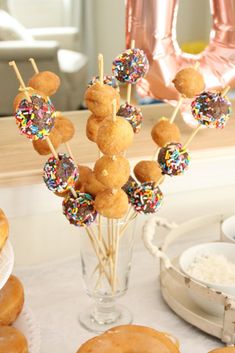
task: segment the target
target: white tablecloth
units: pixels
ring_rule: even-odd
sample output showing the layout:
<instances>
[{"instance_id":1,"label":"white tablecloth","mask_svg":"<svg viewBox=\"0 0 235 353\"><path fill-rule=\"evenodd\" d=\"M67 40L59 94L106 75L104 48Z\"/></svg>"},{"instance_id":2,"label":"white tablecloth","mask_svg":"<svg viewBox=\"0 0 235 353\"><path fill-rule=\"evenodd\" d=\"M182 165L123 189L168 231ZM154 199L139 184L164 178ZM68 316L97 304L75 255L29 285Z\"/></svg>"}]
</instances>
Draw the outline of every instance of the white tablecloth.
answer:
<instances>
[{"instance_id":1,"label":"white tablecloth","mask_svg":"<svg viewBox=\"0 0 235 353\"><path fill-rule=\"evenodd\" d=\"M68 256L77 256L79 250L78 229L69 225L61 213L61 200L53 199L45 188L38 187L21 190L7 190L1 193L2 208L10 215L11 233L10 238L14 246L16 265L15 273L23 280L26 291L27 300L41 326L42 344L41 353L76 353L77 348L85 341L94 335L84 330L78 323L79 310L90 304L90 300L84 292L79 258L69 258L62 260ZM186 323L175 315L164 302L161 296L158 280L158 268L157 261L152 258L143 247L142 242L138 241L135 249L129 291L120 301L132 311L134 318L134 323L150 326L159 330L166 331L174 335L180 340L182 353L206 353L212 349L221 346L219 340L204 334ZM235 184L219 187L166 194L164 205L157 215L179 223L191 218L213 213L226 213L235 214L234 200ZM222 180L217 173L218 165L215 173L211 175L211 180ZM144 219L140 217L139 234ZM32 195L34 195L33 202L25 203L25 199L32 201ZM48 258L57 262L48 264ZM17 204L21 197L24 200ZM19 268L22 264L28 267Z\"/></svg>"},{"instance_id":2,"label":"white tablecloth","mask_svg":"<svg viewBox=\"0 0 235 353\"><path fill-rule=\"evenodd\" d=\"M84 291L79 258L69 258L63 261L59 261L41 266L37 266L25 268L16 268L15 272L23 281L25 287L27 300L40 324L42 339L41 353L55 352L58 353L75 353L79 346L94 335L82 328L78 322L79 310L90 304L90 300ZM162 299L158 279L158 263L147 253L142 244L138 244L135 249L134 254L129 292L119 301L130 309L134 317L134 323L149 326L159 330L166 331L172 334L180 340L181 348L181 353L207 353L208 351L221 345L220 341L209 336L194 328L175 315Z\"/></svg>"}]
</instances>

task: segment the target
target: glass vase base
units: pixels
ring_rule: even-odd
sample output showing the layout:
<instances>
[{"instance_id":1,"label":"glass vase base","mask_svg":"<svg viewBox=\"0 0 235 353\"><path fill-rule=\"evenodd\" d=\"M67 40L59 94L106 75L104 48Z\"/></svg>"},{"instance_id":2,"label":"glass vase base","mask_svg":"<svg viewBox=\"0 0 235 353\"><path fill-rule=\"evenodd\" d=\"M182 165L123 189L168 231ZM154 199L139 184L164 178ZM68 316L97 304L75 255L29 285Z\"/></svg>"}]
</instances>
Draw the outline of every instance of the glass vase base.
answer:
<instances>
[{"instance_id":1,"label":"glass vase base","mask_svg":"<svg viewBox=\"0 0 235 353\"><path fill-rule=\"evenodd\" d=\"M132 323L133 319L131 312L124 306L120 305L115 305L115 314L113 319L109 317L105 318L101 318L98 320L93 316L95 306L91 306L80 312L79 319L80 324L86 329L89 331L97 333L102 333L116 326L129 324Z\"/></svg>"}]
</instances>

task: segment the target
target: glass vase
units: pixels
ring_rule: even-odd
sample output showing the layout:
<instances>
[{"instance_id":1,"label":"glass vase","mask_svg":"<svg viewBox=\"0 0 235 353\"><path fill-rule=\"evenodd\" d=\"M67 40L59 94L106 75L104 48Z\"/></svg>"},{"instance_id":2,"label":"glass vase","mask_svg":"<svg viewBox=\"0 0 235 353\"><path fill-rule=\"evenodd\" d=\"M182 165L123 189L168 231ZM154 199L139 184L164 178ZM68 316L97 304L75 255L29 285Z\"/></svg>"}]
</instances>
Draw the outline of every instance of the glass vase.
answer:
<instances>
[{"instance_id":1,"label":"glass vase","mask_svg":"<svg viewBox=\"0 0 235 353\"><path fill-rule=\"evenodd\" d=\"M79 320L82 326L91 331L96 332L103 332L114 326L132 323L132 316L129 310L125 307L117 304L117 299L122 296L127 292L131 267L132 253L134 241L135 229L135 218L123 220L114 220L108 219L98 216L97 222L88 228L85 228L83 233L80 238L80 251L82 268L82 272L87 294L92 298L94 303L80 313Z\"/></svg>"}]
</instances>

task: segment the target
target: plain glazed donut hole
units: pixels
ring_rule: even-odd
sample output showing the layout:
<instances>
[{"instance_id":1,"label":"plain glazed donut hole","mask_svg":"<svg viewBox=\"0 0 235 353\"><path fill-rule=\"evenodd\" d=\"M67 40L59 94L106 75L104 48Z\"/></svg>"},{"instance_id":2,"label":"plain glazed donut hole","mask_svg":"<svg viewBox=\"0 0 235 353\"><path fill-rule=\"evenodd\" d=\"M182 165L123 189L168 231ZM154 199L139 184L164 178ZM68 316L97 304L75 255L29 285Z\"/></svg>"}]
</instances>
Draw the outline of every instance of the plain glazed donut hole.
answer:
<instances>
[{"instance_id":1,"label":"plain glazed donut hole","mask_svg":"<svg viewBox=\"0 0 235 353\"><path fill-rule=\"evenodd\" d=\"M76 353L108 353L113 352L118 353L122 352L135 353L180 353L179 350L178 345L173 342L169 337L168 334L151 329L146 327L134 325L126 325L124 326L116 327L110 330L99 336L93 338L89 340L84 344L80 348Z\"/></svg>"},{"instance_id":2,"label":"plain glazed donut hole","mask_svg":"<svg viewBox=\"0 0 235 353\"><path fill-rule=\"evenodd\" d=\"M23 307L24 299L24 290L22 285L18 278L12 275L11 275L7 282L6 283L0 291L0 326L3 325L11 325L16 319L19 315Z\"/></svg>"},{"instance_id":3,"label":"plain glazed donut hole","mask_svg":"<svg viewBox=\"0 0 235 353\"><path fill-rule=\"evenodd\" d=\"M181 136L180 131L178 127L175 123L170 123L169 120L163 117L154 125L152 129L151 134L153 140L158 146L162 147L164 146L168 143L173 141L176 142L180 142Z\"/></svg>"},{"instance_id":4,"label":"plain glazed donut hole","mask_svg":"<svg viewBox=\"0 0 235 353\"><path fill-rule=\"evenodd\" d=\"M162 177L162 171L160 167L157 162L153 161L147 161L141 161L135 165L134 172L136 179L142 183L147 182L156 182L157 184L158 180Z\"/></svg>"},{"instance_id":5,"label":"plain glazed donut hole","mask_svg":"<svg viewBox=\"0 0 235 353\"><path fill-rule=\"evenodd\" d=\"M116 100L117 104L117 109L119 109L120 103L120 96L116 89L108 85L102 85L98 82L97 82L91 86L86 90L85 97L85 101L88 108L94 115L105 118L106 117L111 115L112 113L112 104L113 100Z\"/></svg>"},{"instance_id":6,"label":"plain glazed donut hole","mask_svg":"<svg viewBox=\"0 0 235 353\"><path fill-rule=\"evenodd\" d=\"M75 133L75 129L74 125L71 121L71 120L66 117L62 116L64 115L59 115L57 116L56 116L54 128L58 133L61 137L62 143L65 143L71 140L73 137Z\"/></svg>"},{"instance_id":7,"label":"plain glazed donut hole","mask_svg":"<svg viewBox=\"0 0 235 353\"><path fill-rule=\"evenodd\" d=\"M83 184L85 193L91 194L94 197L99 193L105 190L106 187L96 179L95 174L93 171L92 173L88 175L87 182Z\"/></svg>"},{"instance_id":8,"label":"plain glazed donut hole","mask_svg":"<svg viewBox=\"0 0 235 353\"><path fill-rule=\"evenodd\" d=\"M37 139L39 140L34 140L32 141L33 147L38 154L43 155L47 155L51 154L51 151L46 141L47 140L43 140ZM56 151L62 142L62 137L56 128L54 127L51 132L49 137Z\"/></svg>"},{"instance_id":9,"label":"plain glazed donut hole","mask_svg":"<svg viewBox=\"0 0 235 353\"><path fill-rule=\"evenodd\" d=\"M93 142L96 142L97 138L98 131L101 124L104 119L104 118L96 116L97 115L92 114L88 119L87 121L86 128L86 135L89 140Z\"/></svg>"},{"instance_id":10,"label":"plain glazed donut hole","mask_svg":"<svg viewBox=\"0 0 235 353\"><path fill-rule=\"evenodd\" d=\"M124 151L129 147L133 140L134 134L132 127L129 122L122 118L117 116L115 120L104 120L100 127L98 131L97 138L97 144L99 148L103 154L112 155L119 154Z\"/></svg>"},{"instance_id":11,"label":"plain glazed donut hole","mask_svg":"<svg viewBox=\"0 0 235 353\"><path fill-rule=\"evenodd\" d=\"M15 97L13 103L13 111L14 115L16 111L17 110L19 105L23 99L27 99L25 92L19 92ZM47 101L47 96L43 93L39 91L37 91L30 87L28 87L28 92L30 96L34 94L39 95L46 101Z\"/></svg>"},{"instance_id":12,"label":"plain glazed donut hole","mask_svg":"<svg viewBox=\"0 0 235 353\"><path fill-rule=\"evenodd\" d=\"M35 73L33 77L29 80L28 85L28 86L34 88L32 89L38 90L42 92L47 96L51 96L56 93L60 85L60 79L57 75L50 71L42 71L38 73Z\"/></svg>"},{"instance_id":13,"label":"plain glazed donut hole","mask_svg":"<svg viewBox=\"0 0 235 353\"><path fill-rule=\"evenodd\" d=\"M126 194L122 189L114 190L107 189L103 191L99 193L98 193L95 199L95 207L96 211L100 213L103 216L108 218L117 219L123 218L128 209L128 198Z\"/></svg>"},{"instance_id":14,"label":"plain glazed donut hole","mask_svg":"<svg viewBox=\"0 0 235 353\"><path fill-rule=\"evenodd\" d=\"M3 353L29 353L28 349L28 345L27 341L25 337L19 330L14 327L6 326L0 326L0 352Z\"/></svg>"},{"instance_id":15,"label":"plain glazed donut hole","mask_svg":"<svg viewBox=\"0 0 235 353\"><path fill-rule=\"evenodd\" d=\"M9 234L9 225L8 220L4 213L2 209L0 209L0 251L2 250L3 246L4 246Z\"/></svg>"},{"instance_id":16,"label":"plain glazed donut hole","mask_svg":"<svg viewBox=\"0 0 235 353\"><path fill-rule=\"evenodd\" d=\"M173 81L175 87L179 93L186 97L191 98L199 94L204 90L205 86L204 79L202 75L197 70L192 67L188 67L179 71L176 75Z\"/></svg>"},{"instance_id":17,"label":"plain glazed donut hole","mask_svg":"<svg viewBox=\"0 0 235 353\"><path fill-rule=\"evenodd\" d=\"M113 157L104 155L96 161L94 168L94 172L97 180L108 188L119 188L123 186L127 181L129 177L130 173L130 165L128 160L122 156L117 156Z\"/></svg>"}]
</instances>

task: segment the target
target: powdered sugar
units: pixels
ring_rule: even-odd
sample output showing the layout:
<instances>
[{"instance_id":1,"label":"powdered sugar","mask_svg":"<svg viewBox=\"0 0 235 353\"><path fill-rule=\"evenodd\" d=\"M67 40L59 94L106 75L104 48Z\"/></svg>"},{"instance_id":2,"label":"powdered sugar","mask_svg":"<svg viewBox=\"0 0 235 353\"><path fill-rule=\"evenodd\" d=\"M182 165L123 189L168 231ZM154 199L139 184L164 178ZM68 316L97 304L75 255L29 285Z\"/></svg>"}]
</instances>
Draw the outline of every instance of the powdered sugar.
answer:
<instances>
[{"instance_id":1,"label":"powdered sugar","mask_svg":"<svg viewBox=\"0 0 235 353\"><path fill-rule=\"evenodd\" d=\"M208 252L208 253L199 254L195 256L193 260L187 269L187 273L194 278L205 282L217 284L235 285L235 264L227 260L224 255L218 254L213 254Z\"/></svg>"}]
</instances>

